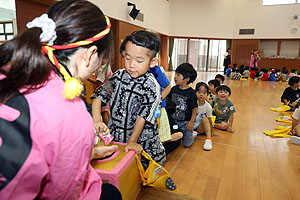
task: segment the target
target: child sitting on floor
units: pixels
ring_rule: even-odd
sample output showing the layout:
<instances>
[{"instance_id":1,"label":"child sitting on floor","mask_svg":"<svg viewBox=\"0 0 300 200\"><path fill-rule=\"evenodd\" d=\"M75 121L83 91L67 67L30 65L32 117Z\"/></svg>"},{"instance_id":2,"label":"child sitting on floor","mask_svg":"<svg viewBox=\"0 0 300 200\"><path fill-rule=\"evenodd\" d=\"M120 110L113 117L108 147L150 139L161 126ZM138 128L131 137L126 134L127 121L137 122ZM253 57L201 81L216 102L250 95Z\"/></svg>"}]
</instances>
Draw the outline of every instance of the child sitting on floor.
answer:
<instances>
[{"instance_id":1,"label":"child sitting on floor","mask_svg":"<svg viewBox=\"0 0 300 200\"><path fill-rule=\"evenodd\" d=\"M297 70L296 69L292 69L290 75L289 73L289 78L294 77L292 76L297 76Z\"/></svg>"},{"instance_id":2,"label":"child sitting on floor","mask_svg":"<svg viewBox=\"0 0 300 200\"><path fill-rule=\"evenodd\" d=\"M207 84L203 82L200 82L196 84L196 86L195 90L198 102L198 110L195 125L196 123L197 129L197 133L201 134L205 132L206 138L205 142L203 148L203 149L208 151L212 149L212 119L211 121L212 114L212 110L211 106L206 100L208 93L208 88Z\"/></svg>"},{"instance_id":3,"label":"child sitting on floor","mask_svg":"<svg viewBox=\"0 0 300 200\"><path fill-rule=\"evenodd\" d=\"M175 110L171 117L178 126L180 130L183 134L183 145L186 147L191 146L194 142L193 134L194 123L196 118L197 112L197 98L194 90L188 85L193 82L194 82L197 76L197 72L191 64L187 63L183 63L176 68L174 80L176 85L172 87L171 91L167 97L171 100L167 102L173 102Z\"/></svg>"},{"instance_id":4,"label":"child sitting on floor","mask_svg":"<svg viewBox=\"0 0 300 200\"><path fill-rule=\"evenodd\" d=\"M215 77L215 79L219 81L220 83L221 86L224 82L225 78L223 75L219 74L218 73Z\"/></svg>"},{"instance_id":5,"label":"child sitting on floor","mask_svg":"<svg viewBox=\"0 0 300 200\"><path fill-rule=\"evenodd\" d=\"M211 79L208 83L209 87L209 94L206 100L207 100L208 104L209 103L215 99L216 97L216 89L220 86L220 82L218 80L214 79L212 81Z\"/></svg>"},{"instance_id":6,"label":"child sitting on floor","mask_svg":"<svg viewBox=\"0 0 300 200\"><path fill-rule=\"evenodd\" d=\"M249 66L246 66L244 72L243 73L243 77L244 79L248 79L250 75Z\"/></svg>"},{"instance_id":7,"label":"child sitting on floor","mask_svg":"<svg viewBox=\"0 0 300 200\"><path fill-rule=\"evenodd\" d=\"M230 77L231 75L232 69L232 65L228 65L228 67L226 71L226 75L225 73L226 77Z\"/></svg>"},{"instance_id":8,"label":"child sitting on floor","mask_svg":"<svg viewBox=\"0 0 300 200\"><path fill-rule=\"evenodd\" d=\"M262 69L263 73L262 77L261 75L261 80L264 81L268 81L269 77L268 70L266 69Z\"/></svg>"},{"instance_id":9,"label":"child sitting on floor","mask_svg":"<svg viewBox=\"0 0 300 200\"><path fill-rule=\"evenodd\" d=\"M256 67L252 67L250 73L250 77L253 81L255 79L256 75L257 68Z\"/></svg>"},{"instance_id":10,"label":"child sitting on floor","mask_svg":"<svg viewBox=\"0 0 300 200\"><path fill-rule=\"evenodd\" d=\"M286 82L288 78L288 69L287 71L286 67L283 67L282 71L278 78L279 81Z\"/></svg>"},{"instance_id":11,"label":"child sitting on floor","mask_svg":"<svg viewBox=\"0 0 300 200\"><path fill-rule=\"evenodd\" d=\"M225 85L221 85L223 86L218 87L216 91L217 95L217 98L211 102L211 105L213 109L213 113L216 117L215 124L214 122L214 127L221 130L226 130L233 133L234 132L232 126L233 124L234 114L236 111L234 106L230 100L228 99L231 95L231 91L229 87Z\"/></svg>"},{"instance_id":12,"label":"child sitting on floor","mask_svg":"<svg viewBox=\"0 0 300 200\"><path fill-rule=\"evenodd\" d=\"M281 102L287 105L291 108L292 111L294 111L296 107L300 100L300 88L299 90L300 84L300 77L294 76L293 76L289 79L288 84L291 86L287 88L286 88L283 93L281 97Z\"/></svg>"},{"instance_id":13,"label":"child sitting on floor","mask_svg":"<svg viewBox=\"0 0 300 200\"><path fill-rule=\"evenodd\" d=\"M269 73L269 77L268 81L276 81L277 79L276 74L276 70L274 69L272 69L270 75Z\"/></svg>"},{"instance_id":14,"label":"child sitting on floor","mask_svg":"<svg viewBox=\"0 0 300 200\"><path fill-rule=\"evenodd\" d=\"M240 70L241 69L237 68L235 74L233 76L233 80L240 80L241 76Z\"/></svg>"},{"instance_id":15,"label":"child sitting on floor","mask_svg":"<svg viewBox=\"0 0 300 200\"><path fill-rule=\"evenodd\" d=\"M166 158L165 150L159 138L158 127L156 119L160 114L161 95L160 91L160 87L155 78L149 71L149 68L155 66L157 62L156 55L160 48L160 41L157 35L148 31L141 30L135 32L130 35L123 41L125 48L123 53L125 61L125 69L121 69L115 72L108 80L105 85L98 88L91 97L94 97L92 106L93 110L94 129L98 132L104 125L98 112L94 112L94 108L98 107L95 111L100 109L102 100L104 102L111 101L110 109L111 113L108 125L111 135L115 137L113 141L127 143L124 151L133 150L140 154L144 149L158 164L163 164Z\"/></svg>"},{"instance_id":16,"label":"child sitting on floor","mask_svg":"<svg viewBox=\"0 0 300 200\"><path fill-rule=\"evenodd\" d=\"M292 132L293 136L291 136L291 142L295 144L300 145L300 108L297 108L294 112L292 116L293 120L292 125Z\"/></svg>"}]
</instances>

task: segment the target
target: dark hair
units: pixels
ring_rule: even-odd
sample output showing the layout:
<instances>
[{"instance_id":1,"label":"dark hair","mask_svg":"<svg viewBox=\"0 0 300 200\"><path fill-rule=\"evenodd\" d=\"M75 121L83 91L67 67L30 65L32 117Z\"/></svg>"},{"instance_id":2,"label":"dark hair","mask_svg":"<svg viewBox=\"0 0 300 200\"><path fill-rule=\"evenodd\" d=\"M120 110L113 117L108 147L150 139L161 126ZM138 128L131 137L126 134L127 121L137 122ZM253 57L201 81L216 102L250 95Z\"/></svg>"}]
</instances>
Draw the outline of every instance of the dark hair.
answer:
<instances>
[{"instance_id":1,"label":"dark hair","mask_svg":"<svg viewBox=\"0 0 300 200\"><path fill-rule=\"evenodd\" d=\"M288 71L286 67L283 67L282 70L283 75L284 74L288 74Z\"/></svg>"},{"instance_id":2,"label":"dark hair","mask_svg":"<svg viewBox=\"0 0 300 200\"><path fill-rule=\"evenodd\" d=\"M199 82L196 84L195 91L196 92L198 92L200 87L202 86L205 87L207 94L209 92L209 88L207 84L203 82Z\"/></svg>"},{"instance_id":3,"label":"dark hair","mask_svg":"<svg viewBox=\"0 0 300 200\"><path fill-rule=\"evenodd\" d=\"M236 72L237 68L235 66L232 70L232 72Z\"/></svg>"},{"instance_id":4,"label":"dark hair","mask_svg":"<svg viewBox=\"0 0 300 200\"><path fill-rule=\"evenodd\" d=\"M240 71L240 69L238 67L236 70L236 73L239 73Z\"/></svg>"},{"instance_id":5,"label":"dark hair","mask_svg":"<svg viewBox=\"0 0 300 200\"><path fill-rule=\"evenodd\" d=\"M299 82L300 81L300 77L296 76L293 76L289 79L288 84L291 86L295 85L294 84Z\"/></svg>"},{"instance_id":6,"label":"dark hair","mask_svg":"<svg viewBox=\"0 0 300 200\"><path fill-rule=\"evenodd\" d=\"M243 63L241 66L240 64L240 68L244 68L244 67Z\"/></svg>"},{"instance_id":7,"label":"dark hair","mask_svg":"<svg viewBox=\"0 0 300 200\"><path fill-rule=\"evenodd\" d=\"M213 79L209 81L208 84L214 85L214 88L216 88L220 86L221 85L219 81L215 79Z\"/></svg>"},{"instance_id":8,"label":"dark hair","mask_svg":"<svg viewBox=\"0 0 300 200\"><path fill-rule=\"evenodd\" d=\"M222 85L216 89L216 93L218 93L220 91L226 91L230 94L228 95L231 95L231 90L228 86L224 85Z\"/></svg>"},{"instance_id":9,"label":"dark hair","mask_svg":"<svg viewBox=\"0 0 300 200\"><path fill-rule=\"evenodd\" d=\"M127 42L130 41L134 44L138 46L144 47L150 50L149 55L150 59L154 58L159 51L160 49L160 40L158 35L154 33L147 31L143 30L139 30L137 31L136 31L127 36L120 46L120 53L122 53L125 49Z\"/></svg>"},{"instance_id":10,"label":"dark hair","mask_svg":"<svg viewBox=\"0 0 300 200\"><path fill-rule=\"evenodd\" d=\"M256 67L252 67L251 70L252 71L256 71Z\"/></svg>"},{"instance_id":11,"label":"dark hair","mask_svg":"<svg viewBox=\"0 0 300 200\"><path fill-rule=\"evenodd\" d=\"M215 77L216 80L218 78L222 80L223 83L225 79L225 77L223 75L219 74L218 73Z\"/></svg>"},{"instance_id":12,"label":"dark hair","mask_svg":"<svg viewBox=\"0 0 300 200\"><path fill-rule=\"evenodd\" d=\"M238 65L235 63L234 62L233 67L236 67Z\"/></svg>"},{"instance_id":13,"label":"dark hair","mask_svg":"<svg viewBox=\"0 0 300 200\"><path fill-rule=\"evenodd\" d=\"M294 69L293 69L292 68L291 73L294 73L298 70Z\"/></svg>"},{"instance_id":14,"label":"dark hair","mask_svg":"<svg viewBox=\"0 0 300 200\"><path fill-rule=\"evenodd\" d=\"M246 65L245 70L249 70L249 66L247 66Z\"/></svg>"},{"instance_id":15,"label":"dark hair","mask_svg":"<svg viewBox=\"0 0 300 200\"><path fill-rule=\"evenodd\" d=\"M193 66L189 63L183 63L181 64L176 68L175 72L179 74L183 75L184 79L186 78L190 78L191 79L187 82L188 84L194 82L197 77L197 73Z\"/></svg>"},{"instance_id":16,"label":"dark hair","mask_svg":"<svg viewBox=\"0 0 300 200\"><path fill-rule=\"evenodd\" d=\"M0 46L0 73L5 75L4 79L0 80L0 103L4 103L19 94L18 90L26 85L28 88L23 94L29 93L43 86L43 84L47 82L51 69L53 69L57 72L49 61L42 52L42 45L40 41L41 28L31 28L26 30L20 35ZM106 28L107 24L106 23L105 17L100 9L93 4L85 0L65 0L63 1L59 1L52 5L48 12L48 16L56 23L56 29L55 29L57 37L53 45L63 45L87 39L96 35ZM110 58L113 52L112 36L111 32L101 39L90 44L80 47L82 48L88 48L96 44L98 53L99 54L103 52L110 63ZM63 50L55 50L54 53L59 62L66 63L69 61L69 57L79 48ZM3 69L3 68L9 61L11 64L8 72Z\"/></svg>"}]
</instances>

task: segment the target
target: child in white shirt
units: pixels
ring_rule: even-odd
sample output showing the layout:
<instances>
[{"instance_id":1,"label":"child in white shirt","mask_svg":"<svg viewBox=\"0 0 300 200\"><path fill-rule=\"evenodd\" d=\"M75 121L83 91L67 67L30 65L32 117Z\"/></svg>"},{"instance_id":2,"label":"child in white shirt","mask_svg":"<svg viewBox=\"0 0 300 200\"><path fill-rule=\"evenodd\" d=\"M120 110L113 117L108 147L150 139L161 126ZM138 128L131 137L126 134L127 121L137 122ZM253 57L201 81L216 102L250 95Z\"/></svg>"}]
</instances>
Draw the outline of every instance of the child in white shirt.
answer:
<instances>
[{"instance_id":1,"label":"child in white shirt","mask_svg":"<svg viewBox=\"0 0 300 200\"><path fill-rule=\"evenodd\" d=\"M212 108L211 106L206 100L208 93L209 88L208 88L207 84L203 82L200 82L196 84L196 86L195 90L198 102L198 110L195 124L197 128L197 133L205 133L206 135L206 139L203 148L205 150L212 150L212 119L211 121L212 113Z\"/></svg>"}]
</instances>

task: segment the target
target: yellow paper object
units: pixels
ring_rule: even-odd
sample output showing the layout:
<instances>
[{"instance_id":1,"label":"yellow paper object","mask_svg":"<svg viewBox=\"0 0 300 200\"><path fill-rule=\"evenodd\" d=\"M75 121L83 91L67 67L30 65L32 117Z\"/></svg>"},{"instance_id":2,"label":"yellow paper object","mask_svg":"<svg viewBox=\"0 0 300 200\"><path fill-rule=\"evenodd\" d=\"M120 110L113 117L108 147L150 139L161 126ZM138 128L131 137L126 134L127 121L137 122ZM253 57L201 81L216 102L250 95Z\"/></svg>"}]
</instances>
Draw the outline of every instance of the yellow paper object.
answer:
<instances>
[{"instance_id":1,"label":"yellow paper object","mask_svg":"<svg viewBox=\"0 0 300 200\"><path fill-rule=\"evenodd\" d=\"M278 116L276 119L276 121L281 122L290 123L291 124L293 119L292 119L291 115L288 115L284 116Z\"/></svg>"},{"instance_id":2,"label":"yellow paper object","mask_svg":"<svg viewBox=\"0 0 300 200\"><path fill-rule=\"evenodd\" d=\"M289 129L274 130L272 131L264 131L264 135L265 134L272 137L291 137L291 128Z\"/></svg>"},{"instance_id":3,"label":"yellow paper object","mask_svg":"<svg viewBox=\"0 0 300 200\"><path fill-rule=\"evenodd\" d=\"M145 185L152 186L172 191L178 192L178 188L177 187L170 176L167 170L153 160L150 155L143 151L142 156L149 160L149 165L145 172L145 170L144 169L138 157L136 155L138 166L143 184L145 187Z\"/></svg>"},{"instance_id":4,"label":"yellow paper object","mask_svg":"<svg viewBox=\"0 0 300 200\"><path fill-rule=\"evenodd\" d=\"M284 104L278 107L270 108L269 109L269 110L277 112L282 112L290 110L290 107L287 105Z\"/></svg>"}]
</instances>

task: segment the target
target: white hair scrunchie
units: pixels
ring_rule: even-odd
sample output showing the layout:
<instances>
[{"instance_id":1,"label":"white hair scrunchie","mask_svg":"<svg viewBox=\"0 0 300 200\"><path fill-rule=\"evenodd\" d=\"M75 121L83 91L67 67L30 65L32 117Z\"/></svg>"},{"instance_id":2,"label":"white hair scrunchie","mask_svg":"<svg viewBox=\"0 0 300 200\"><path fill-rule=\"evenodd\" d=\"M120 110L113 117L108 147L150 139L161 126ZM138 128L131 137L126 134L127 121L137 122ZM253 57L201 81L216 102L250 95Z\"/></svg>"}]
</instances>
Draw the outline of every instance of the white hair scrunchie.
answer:
<instances>
[{"instance_id":1,"label":"white hair scrunchie","mask_svg":"<svg viewBox=\"0 0 300 200\"><path fill-rule=\"evenodd\" d=\"M40 41L43 42L47 42L48 47L49 46L52 46L56 38L57 38L55 29L56 27L56 26L55 22L51 19L49 18L47 14L44 14L39 17L35 18L33 21L29 22L26 24L27 28L30 28L37 27L42 29L42 32L40 36Z\"/></svg>"}]
</instances>

